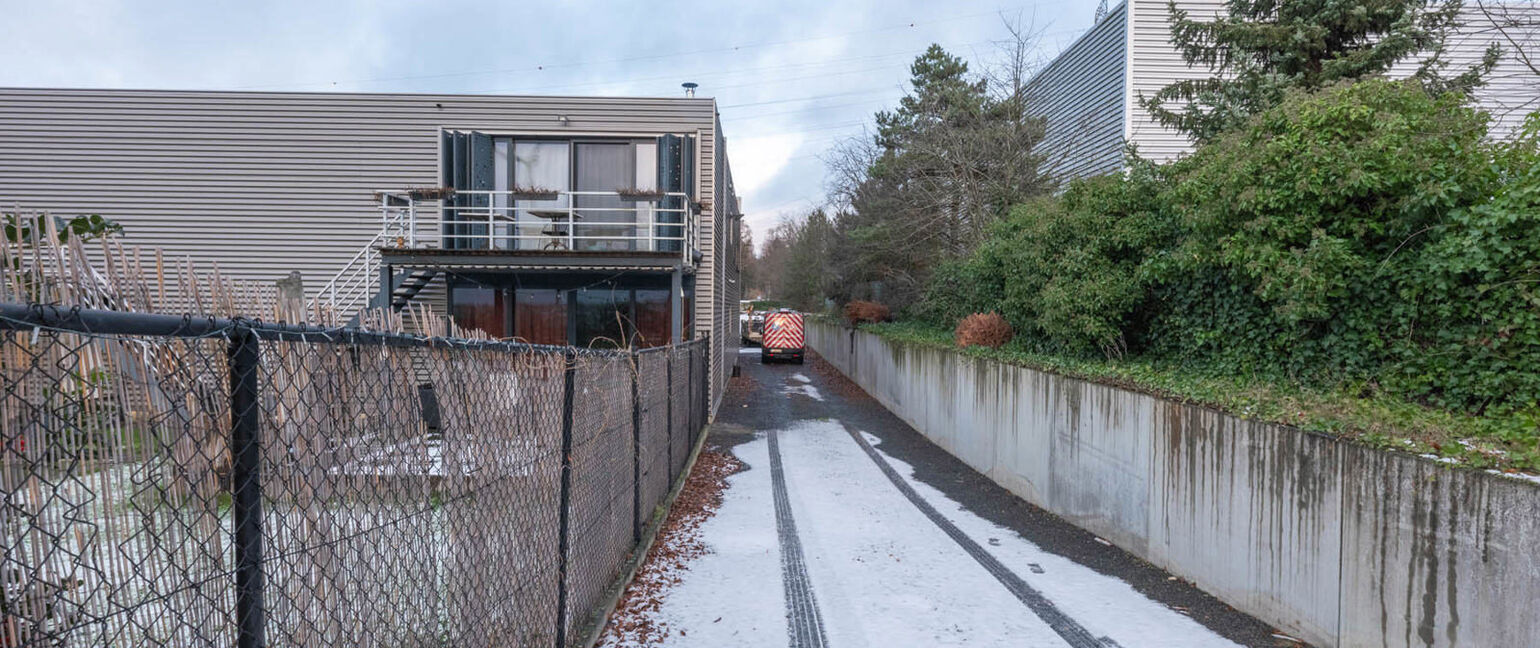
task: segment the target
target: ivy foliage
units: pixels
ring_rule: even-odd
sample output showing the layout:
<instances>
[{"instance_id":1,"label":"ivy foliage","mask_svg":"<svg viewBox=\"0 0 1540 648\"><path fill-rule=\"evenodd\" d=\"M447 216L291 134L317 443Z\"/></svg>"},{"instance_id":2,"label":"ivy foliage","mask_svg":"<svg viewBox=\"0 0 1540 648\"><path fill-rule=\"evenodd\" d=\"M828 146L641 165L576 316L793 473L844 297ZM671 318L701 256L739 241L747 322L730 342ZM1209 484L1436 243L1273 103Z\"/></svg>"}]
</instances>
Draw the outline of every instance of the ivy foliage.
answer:
<instances>
[{"instance_id":1,"label":"ivy foliage","mask_svg":"<svg viewBox=\"0 0 1540 648\"><path fill-rule=\"evenodd\" d=\"M1108 176L1075 182L1059 197L1043 198L1020 205L992 229L991 236L970 256L942 267L920 311L938 323L953 322L970 313L998 311L1041 350L1079 352L1098 350L1119 356L1128 345L1127 332L1148 291L1140 267L1146 258L1169 244L1172 233L1171 222L1159 213L1160 204L1154 199L1160 185L1160 168L1140 163L1126 177Z\"/></svg>"},{"instance_id":2,"label":"ivy foliage","mask_svg":"<svg viewBox=\"0 0 1540 648\"><path fill-rule=\"evenodd\" d=\"M2 213L0 217L0 232L3 232L5 242L16 243L30 241L37 237L42 237L47 230L47 222L43 219L54 218L57 235L57 242L62 243L72 238L88 241L122 233L123 229L119 223L94 214L67 218L36 214Z\"/></svg>"}]
</instances>

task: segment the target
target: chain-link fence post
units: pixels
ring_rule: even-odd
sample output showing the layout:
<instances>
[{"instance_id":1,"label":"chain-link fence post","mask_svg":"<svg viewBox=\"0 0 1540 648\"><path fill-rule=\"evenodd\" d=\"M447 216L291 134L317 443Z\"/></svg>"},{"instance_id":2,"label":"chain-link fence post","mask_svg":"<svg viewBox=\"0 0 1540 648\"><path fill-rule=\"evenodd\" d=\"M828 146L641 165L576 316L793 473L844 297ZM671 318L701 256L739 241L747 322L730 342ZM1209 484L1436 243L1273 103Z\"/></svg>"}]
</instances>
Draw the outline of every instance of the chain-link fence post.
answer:
<instances>
[{"instance_id":1,"label":"chain-link fence post","mask_svg":"<svg viewBox=\"0 0 1540 648\"><path fill-rule=\"evenodd\" d=\"M568 587L570 506L573 438L573 416L575 391L576 353L569 349L564 352L564 364L560 486L559 506L558 571L558 592L555 642L556 648L566 648L566 618L568 610Z\"/></svg>"},{"instance_id":2,"label":"chain-link fence post","mask_svg":"<svg viewBox=\"0 0 1540 648\"><path fill-rule=\"evenodd\" d=\"M263 556L260 428L259 391L260 354L258 335L249 329L236 328L229 343L230 401L232 421L230 440L232 455L231 468L236 590L237 648L261 648L265 645L264 582L262 567Z\"/></svg>"},{"instance_id":3,"label":"chain-link fence post","mask_svg":"<svg viewBox=\"0 0 1540 648\"><path fill-rule=\"evenodd\" d=\"M667 409L666 462L665 469L668 475L667 483L672 487L674 479L673 446L673 439L675 432L675 428L673 416L675 395L674 390L674 359L677 353L678 345L675 345L668 350L666 365L667 369Z\"/></svg>"},{"instance_id":4,"label":"chain-link fence post","mask_svg":"<svg viewBox=\"0 0 1540 648\"><path fill-rule=\"evenodd\" d=\"M631 367L631 379L633 455L632 459L633 477L633 541L637 543L641 542L642 516L641 479L641 433L642 409L639 388L640 354L634 350L630 353Z\"/></svg>"},{"instance_id":5,"label":"chain-link fence post","mask_svg":"<svg viewBox=\"0 0 1540 648\"><path fill-rule=\"evenodd\" d=\"M711 335L708 331L704 338L705 342L702 348L701 358L701 378L699 414L698 424L692 433L691 442L692 448L703 432L709 418L711 385L712 379L710 371L711 359L713 351Z\"/></svg>"}]
</instances>

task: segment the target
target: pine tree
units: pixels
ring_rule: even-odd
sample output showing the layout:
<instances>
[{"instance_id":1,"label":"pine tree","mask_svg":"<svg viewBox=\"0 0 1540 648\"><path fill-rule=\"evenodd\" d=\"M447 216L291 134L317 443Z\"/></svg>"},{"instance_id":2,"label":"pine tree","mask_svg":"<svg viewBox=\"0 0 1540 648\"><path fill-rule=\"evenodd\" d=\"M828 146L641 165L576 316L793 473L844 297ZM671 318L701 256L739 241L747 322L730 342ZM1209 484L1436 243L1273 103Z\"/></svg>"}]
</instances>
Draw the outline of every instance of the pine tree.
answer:
<instances>
[{"instance_id":1,"label":"pine tree","mask_svg":"<svg viewBox=\"0 0 1540 648\"><path fill-rule=\"evenodd\" d=\"M911 64L911 92L902 98L896 111L882 111L876 114L878 145L892 153L900 153L928 129L946 126L957 126L978 119L987 103L986 82L981 79L970 79L968 63L948 53L937 44L933 44Z\"/></svg>"}]
</instances>

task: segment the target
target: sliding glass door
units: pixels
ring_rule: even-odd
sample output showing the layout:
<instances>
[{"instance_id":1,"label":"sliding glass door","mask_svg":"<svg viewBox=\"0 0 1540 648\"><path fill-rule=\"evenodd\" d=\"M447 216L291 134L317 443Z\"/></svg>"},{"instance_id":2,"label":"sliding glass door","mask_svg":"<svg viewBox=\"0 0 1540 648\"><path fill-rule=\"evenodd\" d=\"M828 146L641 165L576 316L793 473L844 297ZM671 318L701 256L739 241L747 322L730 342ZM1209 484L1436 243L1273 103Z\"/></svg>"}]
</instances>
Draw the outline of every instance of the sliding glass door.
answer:
<instances>
[{"instance_id":1,"label":"sliding glass door","mask_svg":"<svg viewBox=\"0 0 1540 648\"><path fill-rule=\"evenodd\" d=\"M534 250L547 249L565 249L568 234L569 196L558 192L554 197L532 197L536 194L567 191L571 189L570 161L571 157L570 142L558 140L512 140L513 162L510 174L499 173L498 177L507 187L502 190L515 192L513 225L519 237L517 245L509 244L506 249ZM499 145L507 145L509 140L502 140ZM519 193L531 197L520 198Z\"/></svg>"},{"instance_id":2,"label":"sliding glass door","mask_svg":"<svg viewBox=\"0 0 1540 648\"><path fill-rule=\"evenodd\" d=\"M593 237L579 244L579 250L634 250L630 242L619 237L634 237L634 214L618 195L584 195L580 192L615 192L633 188L636 162L632 144L623 142L617 143L580 142L575 144L574 190L581 193L576 197L580 222L576 226L580 236Z\"/></svg>"},{"instance_id":3,"label":"sliding glass door","mask_svg":"<svg viewBox=\"0 0 1540 648\"><path fill-rule=\"evenodd\" d=\"M644 195L659 189L658 144L654 141L604 140L572 140L503 137L495 139L493 162L496 190L509 193L496 195L491 205L495 223L492 246L498 249L523 250L556 250L623 251L660 249L649 237L658 218L656 198Z\"/></svg>"}]
</instances>

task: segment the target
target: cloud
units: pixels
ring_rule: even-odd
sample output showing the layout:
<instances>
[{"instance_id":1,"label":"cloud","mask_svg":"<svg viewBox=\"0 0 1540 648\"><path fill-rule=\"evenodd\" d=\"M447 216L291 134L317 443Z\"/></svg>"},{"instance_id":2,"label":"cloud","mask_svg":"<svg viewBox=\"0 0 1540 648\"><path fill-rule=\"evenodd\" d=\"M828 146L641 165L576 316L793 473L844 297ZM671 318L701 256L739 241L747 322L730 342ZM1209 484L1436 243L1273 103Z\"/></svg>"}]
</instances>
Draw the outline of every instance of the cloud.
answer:
<instances>
[{"instance_id":1,"label":"cloud","mask_svg":"<svg viewBox=\"0 0 1540 648\"><path fill-rule=\"evenodd\" d=\"M825 175L818 153L869 124L873 111L893 105L902 94L910 60L933 41L967 57L1005 34L996 11L1024 9L1025 5L998 5L1011 0L901 0L742 2L708 0L644 3L617 0L497 3L458 0L424 3L401 0L261 0L172 0L150 3L125 0L7 2L0 33L0 86L308 90L676 96L683 80L701 83L701 96L717 97L736 181L758 237L785 213L799 212L823 200ZM1064 3L1031 11L1061 34L1089 26L1093 8Z\"/></svg>"},{"instance_id":2,"label":"cloud","mask_svg":"<svg viewBox=\"0 0 1540 648\"><path fill-rule=\"evenodd\" d=\"M739 193L745 196L751 196L760 189L785 167L805 137L800 134L792 134L729 140L728 147L731 152L731 160L735 183Z\"/></svg>"}]
</instances>

